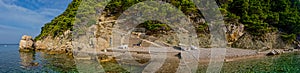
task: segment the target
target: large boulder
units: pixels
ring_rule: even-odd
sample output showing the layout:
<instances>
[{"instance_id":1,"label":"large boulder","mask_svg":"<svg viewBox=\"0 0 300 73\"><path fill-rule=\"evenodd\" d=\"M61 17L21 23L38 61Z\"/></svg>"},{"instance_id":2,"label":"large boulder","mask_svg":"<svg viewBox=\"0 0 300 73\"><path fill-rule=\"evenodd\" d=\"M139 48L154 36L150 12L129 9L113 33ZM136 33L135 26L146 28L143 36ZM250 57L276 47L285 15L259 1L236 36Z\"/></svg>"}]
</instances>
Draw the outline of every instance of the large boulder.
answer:
<instances>
[{"instance_id":1,"label":"large boulder","mask_svg":"<svg viewBox=\"0 0 300 73\"><path fill-rule=\"evenodd\" d=\"M19 50L22 51L29 51L34 50L34 46L33 48L34 42L31 36L24 35L23 37L22 35L22 39L20 41L19 46Z\"/></svg>"},{"instance_id":2,"label":"large boulder","mask_svg":"<svg viewBox=\"0 0 300 73\"><path fill-rule=\"evenodd\" d=\"M279 55L283 53L283 51L279 50L274 50L270 51L267 55L269 56L274 55Z\"/></svg>"}]
</instances>

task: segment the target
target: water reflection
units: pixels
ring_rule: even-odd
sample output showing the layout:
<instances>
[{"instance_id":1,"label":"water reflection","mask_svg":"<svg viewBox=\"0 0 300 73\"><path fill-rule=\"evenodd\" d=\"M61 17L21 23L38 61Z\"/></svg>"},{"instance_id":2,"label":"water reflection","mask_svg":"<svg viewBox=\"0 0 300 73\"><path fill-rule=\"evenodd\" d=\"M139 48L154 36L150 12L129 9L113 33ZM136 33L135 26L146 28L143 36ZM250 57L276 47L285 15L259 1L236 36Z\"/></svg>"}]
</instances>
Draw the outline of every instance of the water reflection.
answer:
<instances>
[{"instance_id":1,"label":"water reflection","mask_svg":"<svg viewBox=\"0 0 300 73\"><path fill-rule=\"evenodd\" d=\"M25 69L35 66L37 66L38 63L34 63L35 57L35 53L33 52L20 52L20 56L21 62L19 63L23 66L20 67L25 68L27 68Z\"/></svg>"},{"instance_id":2,"label":"water reflection","mask_svg":"<svg viewBox=\"0 0 300 73\"><path fill-rule=\"evenodd\" d=\"M114 73L127 72L129 71L126 71L125 67L120 66L120 64L115 60L114 60L107 62L103 62L95 60L90 60L74 59L73 56L69 56L64 54L56 55L49 55L43 52L20 52L17 54L18 52L11 52L4 49L5 50L0 50L2 54L1 57L3 58L0 64L0 73L39 73L43 72L48 73L69 73L88 72L86 73L98 71L99 73L104 72L100 70L103 68L105 72ZM300 57L300 53L296 52L298 53L293 53L285 54L277 56L258 58L252 59L248 59L224 63L223 67L222 72L238 72L236 73L245 72L284 72L299 73L300 71L300 60L299 62ZM166 61L171 63L166 63L163 68L163 70L170 71L173 69L176 69L177 65L179 61L171 59L166 59L168 60ZM199 66L199 72L206 72L207 66L208 65L204 64ZM130 70L133 70L141 67L129 65L127 68L133 68ZM98 55L97 55L96 57L102 57ZM19 55L20 57L16 56L14 55ZM96 56L90 55L88 55L94 57ZM101 64L102 68L100 67L99 67ZM6 54L6 52L8 53L10 54ZM164 72L166 71L162 71L160 72ZM176 54L171 54L174 55ZM96 68L91 68L94 67ZM137 71L140 72L142 71Z\"/></svg>"},{"instance_id":3,"label":"water reflection","mask_svg":"<svg viewBox=\"0 0 300 73\"><path fill-rule=\"evenodd\" d=\"M61 54L51 55L47 54L44 52L19 52L20 56L20 62L21 68L27 70L24 72L51 72L49 73L58 72L62 73L69 72L76 73L79 71L77 71L75 62L72 56L69 56L65 54Z\"/></svg>"},{"instance_id":4,"label":"water reflection","mask_svg":"<svg viewBox=\"0 0 300 73\"><path fill-rule=\"evenodd\" d=\"M80 56L76 55L72 56L64 54L58 54L52 55L48 54L45 52L19 52L20 56L20 62L21 72L25 72L34 73L38 72L55 73L76 73L81 72L85 73L94 72L98 73L109 72L114 72L112 73L119 72L128 72L123 68L129 68L132 70L139 70L140 66L139 67L131 65L129 65L125 67L120 66L116 60L113 60L101 62L100 60L101 60L104 58L100 55L88 54L84 56ZM106 59L106 58L104 59L105 61ZM91 59L86 59L89 58Z\"/></svg>"},{"instance_id":5,"label":"water reflection","mask_svg":"<svg viewBox=\"0 0 300 73\"><path fill-rule=\"evenodd\" d=\"M42 65L42 69L48 70L49 69L55 72L64 72L62 73L69 72L77 72L76 65L74 59L73 60L72 56L69 56L65 54L51 55L49 55L43 52L40 52L38 57L36 57L41 59L39 59Z\"/></svg>"}]
</instances>

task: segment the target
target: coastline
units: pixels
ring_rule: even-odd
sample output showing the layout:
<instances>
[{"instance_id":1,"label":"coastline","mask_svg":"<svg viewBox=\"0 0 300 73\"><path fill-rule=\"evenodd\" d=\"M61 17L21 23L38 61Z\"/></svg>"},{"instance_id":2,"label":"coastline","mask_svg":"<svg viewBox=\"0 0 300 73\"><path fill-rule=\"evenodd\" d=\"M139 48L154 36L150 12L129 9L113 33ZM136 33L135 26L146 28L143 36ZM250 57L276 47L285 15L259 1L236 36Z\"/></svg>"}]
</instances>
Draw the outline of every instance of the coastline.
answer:
<instances>
[{"instance_id":1,"label":"coastline","mask_svg":"<svg viewBox=\"0 0 300 73\"><path fill-rule=\"evenodd\" d=\"M288 53L299 52L300 50L295 49L292 51L284 51L284 49L273 49L261 52L259 52L256 50L241 49L235 48L227 48L226 50L226 54L224 60L224 62L228 62L240 60L252 58L259 58L268 56L267 54L271 52L273 50L279 50L283 52L279 54L277 55L280 55L284 53ZM117 49L111 50L113 49L108 49L108 52L102 52L98 53L92 52L83 52L86 53L90 54L105 55L111 57L107 59L104 59L102 60L106 62L113 59L119 60L115 57L120 58L120 56L124 56L123 54L126 52L130 52L131 56L138 60L147 60L151 59L151 57L149 52L148 50L150 49L140 49L134 48L132 49ZM199 49L200 51L199 58L199 62L209 62L210 60L210 54L211 50L209 49ZM180 60L180 57L179 59L178 54L182 51L178 50L168 50L168 52L161 52L157 51L153 53L167 53L167 58L171 59L172 60ZM78 57L75 59L86 59L88 58L82 57Z\"/></svg>"},{"instance_id":2,"label":"coastline","mask_svg":"<svg viewBox=\"0 0 300 73\"><path fill-rule=\"evenodd\" d=\"M148 52L146 51L150 49L129 48L131 49L119 49L113 50L106 52L98 52L97 54L95 53L90 52L88 53L90 54L81 56L71 55L73 56L72 58L77 61L95 61L95 60L102 65L103 63L104 68L108 68L108 72L114 72L115 69L122 69L122 66L119 65L128 65L136 67L143 67L149 64L149 62L158 62L159 61L151 60L153 61L149 60L151 59L150 53L146 53ZM224 60L224 63L229 62L243 60L247 59L260 58L267 57L267 53L273 50L270 50L262 52L257 52L257 50L238 49L236 48L228 48L226 52L227 53ZM164 63L158 71L159 72L176 72L178 68L180 65L180 58L178 58L178 53L181 51L179 50L173 50L169 52L164 52L167 53L167 57L164 62ZM209 49L200 49L200 55L198 63L199 69L208 65L210 61L209 55L211 50ZM129 50L129 53L130 51L132 57L140 64L133 64L130 62L134 60L124 59L120 59L121 56L122 58L122 53L124 53L124 50ZM286 53L298 52L300 50L295 50L293 51L287 52L283 52ZM48 51L35 51L38 52L45 52L45 54L50 54L46 52ZM119 56L119 58L113 57L115 56ZM84 52L87 53L89 52ZM65 53L60 53L63 54ZM158 55L160 54L155 54ZM113 65L113 69L112 67Z\"/></svg>"},{"instance_id":3,"label":"coastline","mask_svg":"<svg viewBox=\"0 0 300 73\"><path fill-rule=\"evenodd\" d=\"M294 49L291 51L286 51L283 49L272 49L264 51L260 52L257 52L257 54L248 55L238 56L237 57L231 56L225 57L227 58L223 61L228 62L234 61L247 59L254 58L258 58L267 57L268 55L268 53L269 53L274 50L276 50L282 52L282 53L277 54L279 55L289 53L291 53L300 52L300 50L298 49ZM270 56L277 56L275 55L269 55Z\"/></svg>"},{"instance_id":4,"label":"coastline","mask_svg":"<svg viewBox=\"0 0 300 73\"><path fill-rule=\"evenodd\" d=\"M226 51L227 53L225 57L224 62L224 63L236 61L242 60L253 59L259 59L264 57L268 57L267 54L267 52L272 51L272 50L265 51L262 53L255 50L240 49L234 48L230 48ZM108 61L108 59L100 61L100 63L104 63L113 62L116 64L121 63L126 65L143 66L147 65L150 61L152 62L157 62L155 61L151 61L151 57L149 54L143 53L141 54L137 53L133 53L131 52L132 57L138 62L142 64L132 64L129 62L133 60L123 60L116 58L110 59L110 61ZM162 66L158 71L159 72L171 72L176 71L180 64L180 58L177 57L178 54L174 52L170 52L172 53L168 53L163 65ZM209 56L210 56L208 51L211 51L208 49L201 49L201 52L200 57L198 63L198 65L199 67L206 66L209 64L210 60ZM288 53L299 52L298 50L293 50L295 51L288 52L284 52L284 53ZM278 54L281 55L283 54ZM157 57L159 56L154 56ZM276 56L275 54L274 56Z\"/></svg>"}]
</instances>

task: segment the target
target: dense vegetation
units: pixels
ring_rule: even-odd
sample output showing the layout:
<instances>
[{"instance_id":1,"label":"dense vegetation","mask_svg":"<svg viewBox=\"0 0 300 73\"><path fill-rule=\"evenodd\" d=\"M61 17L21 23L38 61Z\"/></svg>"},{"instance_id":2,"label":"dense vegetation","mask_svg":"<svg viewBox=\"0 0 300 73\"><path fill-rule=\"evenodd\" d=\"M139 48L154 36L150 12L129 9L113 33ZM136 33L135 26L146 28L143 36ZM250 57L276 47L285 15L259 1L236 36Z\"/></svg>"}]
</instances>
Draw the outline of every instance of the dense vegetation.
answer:
<instances>
[{"instance_id":1,"label":"dense vegetation","mask_svg":"<svg viewBox=\"0 0 300 73\"><path fill-rule=\"evenodd\" d=\"M295 40L296 36L300 34L300 29L299 31L300 25L300 0L217 0L221 11L226 18L227 22L230 22L230 20L237 20L246 26L246 30L251 34L256 36L260 36L266 33L277 31L283 32L282 38L288 40ZM75 19L76 11L79 5L82 0L74 0L72 2L64 13L52 20L52 22L48 23L42 28L42 33L35 39L39 40L49 35L54 36L61 34L66 30L71 30ZM118 16L122 13L128 8L135 4L146 0L113 0L105 7L104 11L107 12L107 15L119 17ZM202 15L191 0L162 0L173 5L178 8L187 15L194 14ZM97 0L88 0L90 4L86 4L82 6L84 11L79 14L84 15L97 13L97 8L103 7L103 3L99 3L95 2ZM156 21L146 21L142 26L151 31L162 30L159 28L166 28L167 25ZM202 31L208 28L206 24L198 24L198 31ZM95 24L97 19L92 19L86 23L90 25ZM89 18L88 16L84 18ZM83 20L79 22L84 22Z\"/></svg>"},{"instance_id":2,"label":"dense vegetation","mask_svg":"<svg viewBox=\"0 0 300 73\"><path fill-rule=\"evenodd\" d=\"M97 21L97 17L89 17L94 14L94 15L98 13L96 12L101 9L105 2L100 2L96 0L73 0L72 4L71 2L70 4L64 13L55 18L50 22L46 24L45 25L42 29L41 34L35 38L35 40L39 40L44 38L48 36L52 36L55 37L58 35L64 34L62 33L67 30L72 30L74 23L86 23L87 26L95 24ZM117 17L128 8L132 6L133 5L146 0L112 0L106 6L104 10L107 14L107 16L115 16ZM172 0L167 2L172 4L183 11L184 13L189 14L194 13L198 13L198 11L196 7L191 1L187 0L180 0L178 1ZM145 28L151 31L156 31L161 29L159 28L166 28L167 25L156 21L148 21L144 23L143 22L142 26L147 27ZM75 22L75 15L76 17L76 18L80 18L82 20L76 20ZM79 30L73 30L76 31L81 31Z\"/></svg>"},{"instance_id":3,"label":"dense vegetation","mask_svg":"<svg viewBox=\"0 0 300 73\"><path fill-rule=\"evenodd\" d=\"M39 40L47 37L48 36L55 36L63 34L64 31L68 30L72 30L72 26L73 26L76 14L76 10L77 11L80 4L81 0L73 0L69 5L67 9L60 15L56 17L50 22L44 25L44 27L42 27L42 31L41 31L40 35L38 35L35 39L35 40Z\"/></svg>"},{"instance_id":4,"label":"dense vegetation","mask_svg":"<svg viewBox=\"0 0 300 73\"><path fill-rule=\"evenodd\" d=\"M278 30L281 32L286 33L282 36L287 39L293 39L297 38L295 36L300 34L300 29L299 31L300 25L300 12L299 14L300 8L300 1L298 0L232 0L234 1L229 1L224 3L222 7L223 8L229 11L225 14L229 14L226 16L234 18L238 18L240 22L247 26L246 27L246 28L251 34L259 36L269 32L277 31Z\"/></svg>"}]
</instances>

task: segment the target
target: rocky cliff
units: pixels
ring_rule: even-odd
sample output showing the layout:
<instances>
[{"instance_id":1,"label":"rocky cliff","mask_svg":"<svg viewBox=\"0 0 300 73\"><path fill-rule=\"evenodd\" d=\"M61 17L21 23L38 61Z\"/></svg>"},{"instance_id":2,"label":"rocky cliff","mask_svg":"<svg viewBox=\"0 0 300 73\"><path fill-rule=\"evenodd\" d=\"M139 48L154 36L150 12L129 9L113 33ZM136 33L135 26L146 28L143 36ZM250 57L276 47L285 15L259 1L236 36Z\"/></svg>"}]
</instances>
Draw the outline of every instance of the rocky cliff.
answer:
<instances>
[{"instance_id":1,"label":"rocky cliff","mask_svg":"<svg viewBox=\"0 0 300 73\"><path fill-rule=\"evenodd\" d=\"M73 46L72 48L71 37L71 31L65 31L65 33L64 34L59 36L60 37L55 37L49 36L41 40L33 40L31 36L24 35L21 40L19 45L20 51L26 51L24 52L35 51L45 51L49 52L49 54L67 53L71 54L72 52L72 50Z\"/></svg>"},{"instance_id":2,"label":"rocky cliff","mask_svg":"<svg viewBox=\"0 0 300 73\"><path fill-rule=\"evenodd\" d=\"M42 29L41 34L35 38L35 40L28 36L24 36L20 42L20 50L26 49L31 50L45 50L53 52L70 53L75 50L83 50L79 48L97 48L95 49L83 49L86 50L100 51L110 47L111 41L112 29L114 26L116 18L125 10L122 9L128 7L133 4L137 3L139 2L129 2L127 0L121 5L115 5L119 3L112 2L104 9L100 9L95 6L88 7L86 13L96 14L100 10L104 10L103 14L96 15L92 21L80 21L90 27L86 28L88 33L84 33L85 35L88 34L89 36L76 37L74 40L74 32L73 28L75 20L76 12L82 0L73 0L73 1L62 15L60 15L54 19L49 23L45 24L45 25ZM263 35L258 36L253 34L253 32L249 30L249 25L245 26L242 22L238 21L229 21L232 20L239 19L234 17L229 17L230 14L224 14L224 16L229 16L225 18L226 24L226 36L228 43L228 47L251 49L275 49L294 48L296 43L286 43L286 41L282 39L281 34L282 36L282 31L276 31L264 33ZM204 19L198 10L191 10L192 8L197 6L192 5L182 6L176 1L174 2L169 2L177 7L181 7L181 10L192 20L190 20L197 29L199 44L200 47L209 48L211 44L210 38L211 36L209 33L208 27ZM167 31L161 30L167 34L159 34L157 37L157 34L147 34L156 38L155 40L174 46L179 44L178 39L175 35L174 31L170 30ZM123 6L127 3L130 5L128 6ZM154 31L146 30L147 31L153 32Z\"/></svg>"},{"instance_id":3,"label":"rocky cliff","mask_svg":"<svg viewBox=\"0 0 300 73\"><path fill-rule=\"evenodd\" d=\"M29 46L33 49L26 49L27 47L24 48L27 50L40 50L47 51L52 54L57 53L70 53L71 55L72 45L71 41L72 39L72 29L75 19L76 13L80 4L82 0L73 0L69 5L65 11L60 15L56 17L50 22L46 24L41 28L42 30L40 34L33 39L35 40L31 39L32 43L30 43L33 46ZM27 42L22 42L22 40L21 39L20 46L23 44L21 43L29 43L26 39ZM20 47L20 50L22 50L22 48L24 47ZM25 41L24 39L23 41Z\"/></svg>"}]
</instances>

